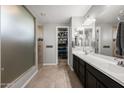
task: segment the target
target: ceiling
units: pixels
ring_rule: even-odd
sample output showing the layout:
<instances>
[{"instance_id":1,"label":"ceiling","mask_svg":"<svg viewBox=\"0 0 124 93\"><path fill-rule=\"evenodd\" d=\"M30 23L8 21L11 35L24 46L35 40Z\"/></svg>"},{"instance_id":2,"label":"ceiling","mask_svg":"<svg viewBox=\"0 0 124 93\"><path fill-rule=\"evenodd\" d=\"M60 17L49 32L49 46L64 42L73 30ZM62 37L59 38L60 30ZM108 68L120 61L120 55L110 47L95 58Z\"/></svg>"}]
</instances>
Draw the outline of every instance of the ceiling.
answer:
<instances>
[{"instance_id":1,"label":"ceiling","mask_svg":"<svg viewBox=\"0 0 124 93\"><path fill-rule=\"evenodd\" d=\"M91 8L90 9L87 13L86 16L92 17L97 19L96 20L97 22L110 23L114 23L118 22L117 16L118 18L121 14L119 13L122 11L124 11L124 5L102 5L98 6L100 5L96 6L98 5L94 6ZM124 15L122 16L123 18L124 20Z\"/></svg>"},{"instance_id":2,"label":"ceiling","mask_svg":"<svg viewBox=\"0 0 124 93\"><path fill-rule=\"evenodd\" d=\"M44 24L55 23L59 24L57 23L62 24L69 23L70 18L73 16L84 16L91 7L91 5L26 5L26 7L37 19L40 24Z\"/></svg>"}]
</instances>

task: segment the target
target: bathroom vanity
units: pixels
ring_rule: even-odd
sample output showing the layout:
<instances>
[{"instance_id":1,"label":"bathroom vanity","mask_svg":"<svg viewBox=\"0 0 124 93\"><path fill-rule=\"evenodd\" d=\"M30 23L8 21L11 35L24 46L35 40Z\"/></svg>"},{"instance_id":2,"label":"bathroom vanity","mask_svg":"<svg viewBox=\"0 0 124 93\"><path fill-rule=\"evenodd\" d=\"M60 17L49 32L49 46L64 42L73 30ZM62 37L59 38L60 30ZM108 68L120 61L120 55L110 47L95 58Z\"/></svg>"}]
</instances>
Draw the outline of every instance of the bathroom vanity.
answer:
<instances>
[{"instance_id":1,"label":"bathroom vanity","mask_svg":"<svg viewBox=\"0 0 124 93\"><path fill-rule=\"evenodd\" d=\"M85 88L123 88L124 86L124 67L121 67L117 65L115 59L114 61L113 57L109 57L97 54L89 54L85 55L83 52L79 51L73 51L73 68L78 77L82 84Z\"/></svg>"}]
</instances>

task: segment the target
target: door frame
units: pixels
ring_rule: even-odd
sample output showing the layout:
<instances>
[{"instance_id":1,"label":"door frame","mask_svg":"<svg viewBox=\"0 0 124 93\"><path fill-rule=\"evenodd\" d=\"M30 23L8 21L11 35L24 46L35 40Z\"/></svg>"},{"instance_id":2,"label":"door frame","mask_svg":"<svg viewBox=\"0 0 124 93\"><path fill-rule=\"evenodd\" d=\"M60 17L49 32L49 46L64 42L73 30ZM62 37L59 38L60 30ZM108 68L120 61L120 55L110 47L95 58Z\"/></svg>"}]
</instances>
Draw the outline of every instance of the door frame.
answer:
<instances>
[{"instance_id":1,"label":"door frame","mask_svg":"<svg viewBox=\"0 0 124 93\"><path fill-rule=\"evenodd\" d=\"M69 35L70 37L69 32L69 26L56 26L56 64L60 63L58 61L58 28L67 28L68 30L67 29L68 35L68 46L67 53L68 53L67 56L68 54L67 61L68 66L69 64Z\"/></svg>"},{"instance_id":2,"label":"door frame","mask_svg":"<svg viewBox=\"0 0 124 93\"><path fill-rule=\"evenodd\" d=\"M99 40L98 45L98 49L99 47L98 53L101 53L101 28L102 27L98 26L96 28L96 34L98 29L99 32L98 37Z\"/></svg>"}]
</instances>

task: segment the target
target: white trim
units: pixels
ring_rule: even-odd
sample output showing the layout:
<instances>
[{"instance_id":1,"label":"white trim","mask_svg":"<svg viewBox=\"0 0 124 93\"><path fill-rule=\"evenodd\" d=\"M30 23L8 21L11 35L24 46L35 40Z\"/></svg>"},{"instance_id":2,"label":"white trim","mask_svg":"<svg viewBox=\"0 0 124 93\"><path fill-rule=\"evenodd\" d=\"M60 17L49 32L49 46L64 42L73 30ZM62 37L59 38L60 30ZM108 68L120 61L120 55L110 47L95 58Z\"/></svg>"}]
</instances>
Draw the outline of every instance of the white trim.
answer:
<instances>
[{"instance_id":1,"label":"white trim","mask_svg":"<svg viewBox=\"0 0 124 93\"><path fill-rule=\"evenodd\" d=\"M69 66L72 72L73 71L74 71L73 67L70 65Z\"/></svg>"},{"instance_id":2,"label":"white trim","mask_svg":"<svg viewBox=\"0 0 124 93\"><path fill-rule=\"evenodd\" d=\"M37 28L38 24L36 18L35 20L35 31L36 29L35 34L35 48L34 53L35 51L35 64L38 71L38 46L37 33L38 29Z\"/></svg>"},{"instance_id":3,"label":"white trim","mask_svg":"<svg viewBox=\"0 0 124 93\"><path fill-rule=\"evenodd\" d=\"M56 27L56 64L58 64L58 31L57 28L59 27Z\"/></svg>"},{"instance_id":4,"label":"white trim","mask_svg":"<svg viewBox=\"0 0 124 93\"><path fill-rule=\"evenodd\" d=\"M1 73L2 69L1 63L2 65L1 60L1 38L0 40L0 87L1 89L1 85L2 81L1 83L1 75L2 77Z\"/></svg>"},{"instance_id":5,"label":"white trim","mask_svg":"<svg viewBox=\"0 0 124 93\"><path fill-rule=\"evenodd\" d=\"M56 26L56 64L58 64L58 28L67 28L68 30L67 29L68 35L68 56L67 59L68 57L68 62L67 62L69 66L69 33L70 35L69 30L69 26Z\"/></svg>"},{"instance_id":6,"label":"white trim","mask_svg":"<svg viewBox=\"0 0 124 93\"><path fill-rule=\"evenodd\" d=\"M30 78L25 82L21 88L25 88L26 86L33 78L38 72L38 70L36 70Z\"/></svg>"},{"instance_id":7,"label":"white trim","mask_svg":"<svg viewBox=\"0 0 124 93\"><path fill-rule=\"evenodd\" d=\"M36 66L34 66L32 67L19 77L10 84L12 85L9 85L5 88L24 88L36 74L38 71Z\"/></svg>"},{"instance_id":8,"label":"white trim","mask_svg":"<svg viewBox=\"0 0 124 93\"><path fill-rule=\"evenodd\" d=\"M67 27L68 29L68 58L67 56L68 60L68 64L69 66L70 56L69 57L70 50L69 52L70 48L69 50L70 46L70 31L69 27Z\"/></svg>"},{"instance_id":9,"label":"white trim","mask_svg":"<svg viewBox=\"0 0 124 93\"><path fill-rule=\"evenodd\" d=\"M46 65L57 65L57 63L43 63L44 67Z\"/></svg>"},{"instance_id":10,"label":"white trim","mask_svg":"<svg viewBox=\"0 0 124 93\"><path fill-rule=\"evenodd\" d=\"M98 29L99 33L99 38L98 36L99 40L98 45L99 50L98 53L101 53L101 27L99 26L97 27L96 28L96 32Z\"/></svg>"}]
</instances>

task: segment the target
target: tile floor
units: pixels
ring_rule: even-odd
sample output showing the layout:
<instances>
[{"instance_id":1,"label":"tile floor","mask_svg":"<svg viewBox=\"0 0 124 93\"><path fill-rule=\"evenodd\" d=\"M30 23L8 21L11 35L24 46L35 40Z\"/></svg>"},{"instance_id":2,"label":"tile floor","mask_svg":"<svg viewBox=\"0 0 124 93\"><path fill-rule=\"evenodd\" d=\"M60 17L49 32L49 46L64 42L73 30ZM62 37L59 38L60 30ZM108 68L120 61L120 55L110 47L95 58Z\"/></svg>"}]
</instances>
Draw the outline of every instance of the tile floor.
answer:
<instances>
[{"instance_id":1,"label":"tile floor","mask_svg":"<svg viewBox=\"0 0 124 93\"><path fill-rule=\"evenodd\" d=\"M60 64L56 65L44 66L40 69L36 76L32 79L26 87L27 88L79 88L83 87L80 82L79 80L73 71L71 71L67 64L67 62L66 64L64 60L63 63L61 60Z\"/></svg>"}]
</instances>

